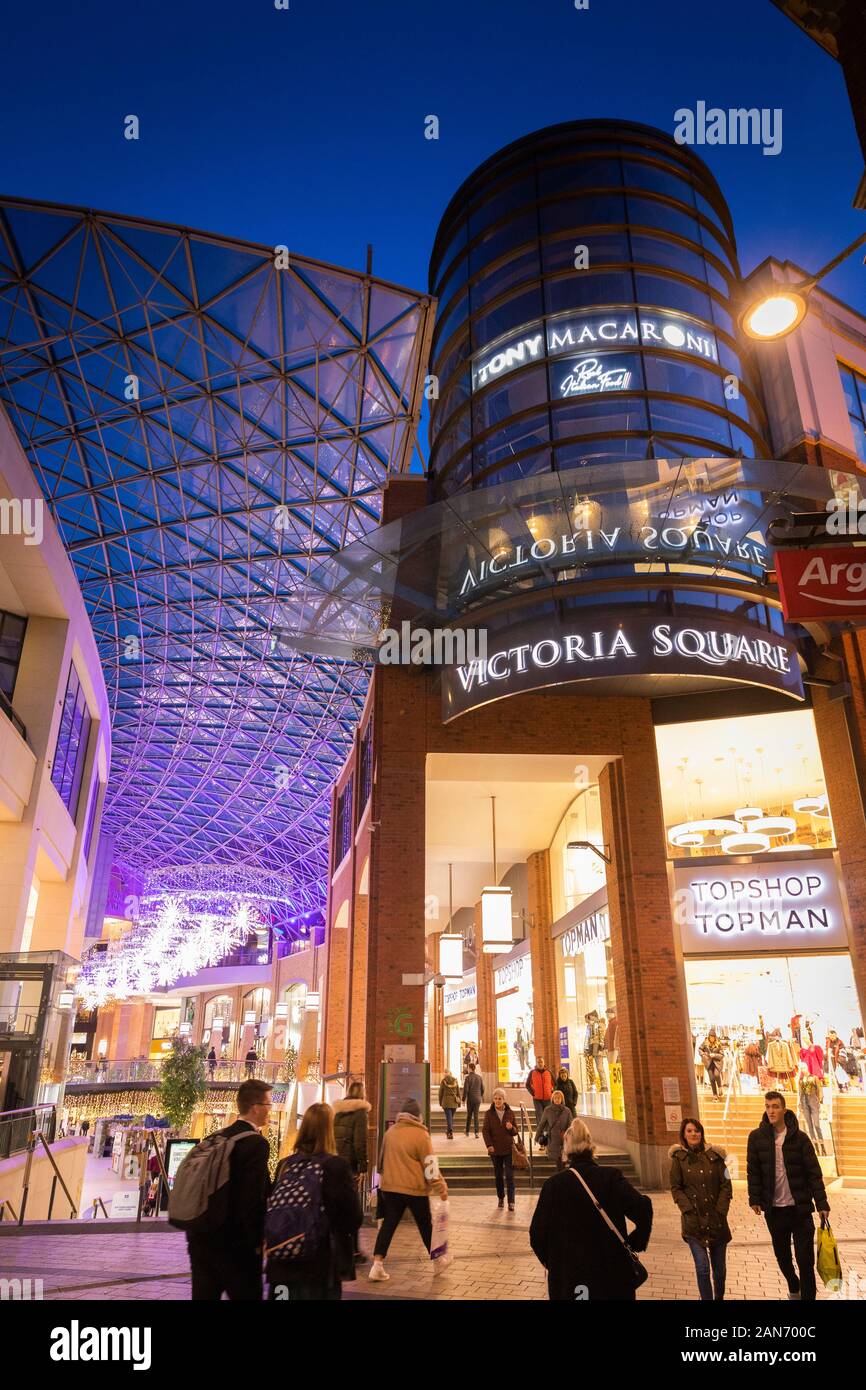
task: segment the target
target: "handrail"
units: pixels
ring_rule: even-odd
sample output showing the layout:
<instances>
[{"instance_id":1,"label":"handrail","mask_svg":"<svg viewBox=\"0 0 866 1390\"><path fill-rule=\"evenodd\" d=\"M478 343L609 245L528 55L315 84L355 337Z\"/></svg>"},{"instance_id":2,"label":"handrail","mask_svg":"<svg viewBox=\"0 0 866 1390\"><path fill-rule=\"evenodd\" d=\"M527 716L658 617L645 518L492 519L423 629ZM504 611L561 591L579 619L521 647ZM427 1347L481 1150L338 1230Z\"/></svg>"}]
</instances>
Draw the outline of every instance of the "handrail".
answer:
<instances>
[{"instance_id":1,"label":"handrail","mask_svg":"<svg viewBox=\"0 0 866 1390\"><path fill-rule=\"evenodd\" d=\"M56 1178L59 1182L70 1206L72 1219L77 1217L77 1209L54 1157L51 1151L50 1146L41 1132L35 1133L35 1140L41 1142L52 1166Z\"/></svg>"},{"instance_id":2,"label":"handrail","mask_svg":"<svg viewBox=\"0 0 866 1390\"><path fill-rule=\"evenodd\" d=\"M534 1166L533 1133L532 1127L529 1123L527 1113L522 1102L519 1107L521 1115L521 1136L528 1153L529 1167L530 1189L534 1190ZM529 1142L527 1147L526 1140L527 1130Z\"/></svg>"},{"instance_id":3,"label":"handrail","mask_svg":"<svg viewBox=\"0 0 866 1390\"><path fill-rule=\"evenodd\" d=\"M3 1199L0 1199L0 1222L3 1222L5 1209L8 1208L9 1211L13 1220L17 1222L18 1218L14 1206L11 1200L7 1198Z\"/></svg>"}]
</instances>

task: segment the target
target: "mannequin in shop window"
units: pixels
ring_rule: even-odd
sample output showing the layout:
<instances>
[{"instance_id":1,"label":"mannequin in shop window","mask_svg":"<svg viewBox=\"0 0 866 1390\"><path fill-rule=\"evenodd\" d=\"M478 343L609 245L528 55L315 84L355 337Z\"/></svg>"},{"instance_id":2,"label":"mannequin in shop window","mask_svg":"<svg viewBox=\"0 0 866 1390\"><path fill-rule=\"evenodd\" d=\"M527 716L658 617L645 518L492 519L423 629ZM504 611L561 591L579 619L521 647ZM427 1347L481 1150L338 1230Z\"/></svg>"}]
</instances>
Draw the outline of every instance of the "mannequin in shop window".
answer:
<instances>
[{"instance_id":1,"label":"mannequin in shop window","mask_svg":"<svg viewBox=\"0 0 866 1390\"><path fill-rule=\"evenodd\" d=\"M823 1070L817 1073L810 1070L808 1061L801 1061L798 1080L799 1110L813 1144L820 1155L825 1156L826 1151L821 1124L821 1106L823 1094Z\"/></svg>"},{"instance_id":2,"label":"mannequin in shop window","mask_svg":"<svg viewBox=\"0 0 866 1390\"><path fill-rule=\"evenodd\" d=\"M774 1084L781 1089L793 1090L798 1068L799 1059L794 1043L782 1036L781 1029L777 1028L770 1035L767 1052L767 1066Z\"/></svg>"},{"instance_id":3,"label":"mannequin in shop window","mask_svg":"<svg viewBox=\"0 0 866 1390\"><path fill-rule=\"evenodd\" d=\"M585 1016L586 1027L584 1049L586 1064L588 1086L599 1091L607 1091L606 1070L604 1062L604 1042L606 1026L599 1018L598 1011L594 1010Z\"/></svg>"}]
</instances>

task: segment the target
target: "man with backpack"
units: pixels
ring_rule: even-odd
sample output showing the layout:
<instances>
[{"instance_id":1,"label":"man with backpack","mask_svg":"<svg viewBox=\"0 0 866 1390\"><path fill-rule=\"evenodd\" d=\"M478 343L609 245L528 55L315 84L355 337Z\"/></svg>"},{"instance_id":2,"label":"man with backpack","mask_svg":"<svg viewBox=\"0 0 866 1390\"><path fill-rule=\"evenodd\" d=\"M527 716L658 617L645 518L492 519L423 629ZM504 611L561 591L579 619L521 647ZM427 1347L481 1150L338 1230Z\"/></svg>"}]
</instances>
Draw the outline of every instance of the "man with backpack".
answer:
<instances>
[{"instance_id":1,"label":"man with backpack","mask_svg":"<svg viewBox=\"0 0 866 1390\"><path fill-rule=\"evenodd\" d=\"M219 1301L224 1291L233 1302L262 1300L262 1251L265 1214L270 1185L268 1164L269 1143L260 1132L269 1122L271 1088L267 1083L254 1079L243 1082L237 1092L238 1119L231 1125L206 1138L189 1153L178 1169L169 1204L169 1221L186 1231L192 1274L192 1300L197 1301Z\"/></svg>"}]
</instances>

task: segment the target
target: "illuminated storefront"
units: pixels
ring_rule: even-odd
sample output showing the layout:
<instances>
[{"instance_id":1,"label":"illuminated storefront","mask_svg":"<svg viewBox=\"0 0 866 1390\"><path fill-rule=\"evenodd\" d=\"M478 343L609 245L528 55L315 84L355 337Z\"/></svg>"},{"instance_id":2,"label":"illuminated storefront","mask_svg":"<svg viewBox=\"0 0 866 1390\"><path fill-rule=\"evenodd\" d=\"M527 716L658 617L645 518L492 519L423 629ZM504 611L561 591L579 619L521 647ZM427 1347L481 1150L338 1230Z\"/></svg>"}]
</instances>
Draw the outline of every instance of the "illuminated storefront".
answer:
<instances>
[{"instance_id":1,"label":"illuminated storefront","mask_svg":"<svg viewBox=\"0 0 866 1390\"><path fill-rule=\"evenodd\" d=\"M528 1073L536 1060L531 967L528 941L516 946L493 972L496 1013L496 1070L498 1082L518 1084L525 1081ZM544 1058L546 1064L550 1065L556 1059Z\"/></svg>"},{"instance_id":2,"label":"illuminated storefront","mask_svg":"<svg viewBox=\"0 0 866 1390\"><path fill-rule=\"evenodd\" d=\"M467 972L460 982L450 980L444 988L443 1011L446 1034L445 1045L445 1063L455 1077L460 1078L466 1073L466 1056L478 1051L477 990L474 972Z\"/></svg>"}]
</instances>

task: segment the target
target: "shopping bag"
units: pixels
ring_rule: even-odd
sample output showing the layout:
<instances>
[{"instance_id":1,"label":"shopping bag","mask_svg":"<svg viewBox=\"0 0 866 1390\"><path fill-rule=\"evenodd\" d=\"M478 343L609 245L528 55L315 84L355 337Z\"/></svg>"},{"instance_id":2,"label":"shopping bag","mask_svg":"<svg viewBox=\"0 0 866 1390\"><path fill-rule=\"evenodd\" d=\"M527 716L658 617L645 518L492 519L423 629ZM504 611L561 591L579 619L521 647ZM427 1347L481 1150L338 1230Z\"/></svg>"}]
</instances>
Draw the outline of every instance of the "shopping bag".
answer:
<instances>
[{"instance_id":1,"label":"shopping bag","mask_svg":"<svg viewBox=\"0 0 866 1390\"><path fill-rule=\"evenodd\" d=\"M529 1159L525 1147L521 1138L517 1137L514 1141L512 1153L512 1162L515 1169L521 1170L525 1170L529 1168Z\"/></svg>"},{"instance_id":2,"label":"shopping bag","mask_svg":"<svg viewBox=\"0 0 866 1390\"><path fill-rule=\"evenodd\" d=\"M841 1284L842 1274L837 1244L828 1220L822 1217L817 1233L817 1272L826 1286L834 1282L837 1287Z\"/></svg>"},{"instance_id":3,"label":"shopping bag","mask_svg":"<svg viewBox=\"0 0 866 1390\"><path fill-rule=\"evenodd\" d=\"M431 1260L435 1260L447 1254L448 1244L448 1232L449 1210L447 1201L439 1201L433 1204L432 1217L432 1232L430 1252Z\"/></svg>"}]
</instances>

